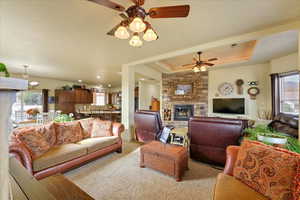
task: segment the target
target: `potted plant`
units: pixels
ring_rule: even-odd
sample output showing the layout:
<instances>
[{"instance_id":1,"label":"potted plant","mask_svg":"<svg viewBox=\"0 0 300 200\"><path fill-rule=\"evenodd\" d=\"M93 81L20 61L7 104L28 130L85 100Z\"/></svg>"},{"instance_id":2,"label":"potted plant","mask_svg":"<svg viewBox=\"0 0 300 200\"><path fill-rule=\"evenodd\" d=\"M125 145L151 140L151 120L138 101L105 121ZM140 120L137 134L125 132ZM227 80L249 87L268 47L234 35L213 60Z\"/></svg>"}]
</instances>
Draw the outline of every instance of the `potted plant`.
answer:
<instances>
[{"instance_id":1,"label":"potted plant","mask_svg":"<svg viewBox=\"0 0 300 200\"><path fill-rule=\"evenodd\" d=\"M5 77L10 77L10 75L7 69L5 64L4 63L0 63L0 76Z\"/></svg>"}]
</instances>

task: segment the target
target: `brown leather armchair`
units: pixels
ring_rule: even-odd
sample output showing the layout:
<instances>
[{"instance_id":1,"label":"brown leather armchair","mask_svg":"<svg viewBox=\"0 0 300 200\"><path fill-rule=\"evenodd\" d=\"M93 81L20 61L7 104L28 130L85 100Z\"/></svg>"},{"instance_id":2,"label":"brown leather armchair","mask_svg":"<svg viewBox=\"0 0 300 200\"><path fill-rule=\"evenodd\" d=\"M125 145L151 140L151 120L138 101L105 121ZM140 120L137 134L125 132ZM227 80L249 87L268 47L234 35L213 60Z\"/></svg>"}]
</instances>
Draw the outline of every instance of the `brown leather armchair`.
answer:
<instances>
[{"instance_id":1,"label":"brown leather armchair","mask_svg":"<svg viewBox=\"0 0 300 200\"><path fill-rule=\"evenodd\" d=\"M188 132L190 139L190 157L197 160L204 162L220 165L224 166L226 159L226 150L227 146L232 145L239 145L239 141L241 137L243 132L243 128L246 127L246 121L237 119L218 118L212 117L194 117L189 119Z\"/></svg>"},{"instance_id":2,"label":"brown leather armchair","mask_svg":"<svg viewBox=\"0 0 300 200\"><path fill-rule=\"evenodd\" d=\"M146 143L157 139L158 135L159 135L163 128L161 119L160 114L159 112L145 110L141 110L136 112L134 116L135 124L135 131L136 139L137 141Z\"/></svg>"}]
</instances>

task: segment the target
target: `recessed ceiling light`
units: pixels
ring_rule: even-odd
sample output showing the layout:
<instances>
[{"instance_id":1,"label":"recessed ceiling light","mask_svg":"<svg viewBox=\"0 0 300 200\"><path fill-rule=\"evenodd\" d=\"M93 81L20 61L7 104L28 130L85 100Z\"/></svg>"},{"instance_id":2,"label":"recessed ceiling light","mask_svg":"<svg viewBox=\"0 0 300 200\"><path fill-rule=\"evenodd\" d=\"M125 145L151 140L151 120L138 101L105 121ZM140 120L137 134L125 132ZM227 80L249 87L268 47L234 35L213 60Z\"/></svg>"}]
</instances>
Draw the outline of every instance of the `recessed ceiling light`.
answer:
<instances>
[{"instance_id":1,"label":"recessed ceiling light","mask_svg":"<svg viewBox=\"0 0 300 200\"><path fill-rule=\"evenodd\" d=\"M144 78L140 78L140 81L144 81L146 79Z\"/></svg>"},{"instance_id":2,"label":"recessed ceiling light","mask_svg":"<svg viewBox=\"0 0 300 200\"><path fill-rule=\"evenodd\" d=\"M101 76L99 75L96 76L97 79L101 79Z\"/></svg>"},{"instance_id":3,"label":"recessed ceiling light","mask_svg":"<svg viewBox=\"0 0 300 200\"><path fill-rule=\"evenodd\" d=\"M35 87L39 85L40 83L37 81L32 81L28 83L30 84L28 85Z\"/></svg>"},{"instance_id":4,"label":"recessed ceiling light","mask_svg":"<svg viewBox=\"0 0 300 200\"><path fill-rule=\"evenodd\" d=\"M82 83L82 80L78 80L79 83Z\"/></svg>"},{"instance_id":5,"label":"recessed ceiling light","mask_svg":"<svg viewBox=\"0 0 300 200\"><path fill-rule=\"evenodd\" d=\"M109 89L111 86L111 84L108 84Z\"/></svg>"}]
</instances>

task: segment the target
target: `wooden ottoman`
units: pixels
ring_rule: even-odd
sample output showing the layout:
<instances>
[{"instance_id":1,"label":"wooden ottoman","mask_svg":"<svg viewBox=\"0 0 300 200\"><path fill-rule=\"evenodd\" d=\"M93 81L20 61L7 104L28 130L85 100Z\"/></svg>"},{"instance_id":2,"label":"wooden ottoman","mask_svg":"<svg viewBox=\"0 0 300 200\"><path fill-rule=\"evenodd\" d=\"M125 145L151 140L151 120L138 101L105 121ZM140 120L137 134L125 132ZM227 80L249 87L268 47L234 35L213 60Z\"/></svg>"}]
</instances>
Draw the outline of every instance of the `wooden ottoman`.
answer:
<instances>
[{"instance_id":1,"label":"wooden ottoman","mask_svg":"<svg viewBox=\"0 0 300 200\"><path fill-rule=\"evenodd\" d=\"M175 145L165 144L157 141L153 141L149 143L142 146L140 150L140 167L145 168L143 167L148 167L159 171L168 175L176 177L176 181L181 181L181 178L186 170L188 170L188 156L187 149L184 147Z\"/></svg>"}]
</instances>

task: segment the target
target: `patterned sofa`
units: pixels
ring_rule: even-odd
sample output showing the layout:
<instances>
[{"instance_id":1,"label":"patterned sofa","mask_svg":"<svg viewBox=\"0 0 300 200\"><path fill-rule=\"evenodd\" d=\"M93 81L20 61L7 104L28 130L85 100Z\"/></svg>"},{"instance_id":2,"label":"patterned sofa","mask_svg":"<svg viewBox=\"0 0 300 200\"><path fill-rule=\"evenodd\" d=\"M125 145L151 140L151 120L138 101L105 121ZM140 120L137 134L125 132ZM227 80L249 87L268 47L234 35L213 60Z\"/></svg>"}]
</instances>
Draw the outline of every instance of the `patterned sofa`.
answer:
<instances>
[{"instance_id":1,"label":"patterned sofa","mask_svg":"<svg viewBox=\"0 0 300 200\"><path fill-rule=\"evenodd\" d=\"M122 144L121 133L125 130L122 124L109 121L102 121L98 119L89 118L82 120L64 123L50 123L45 125L15 129L12 134L9 148L10 154L16 157L31 174L35 176L36 179L41 179L51 175L69 170L97 158L112 152L122 153Z\"/></svg>"}]
</instances>

